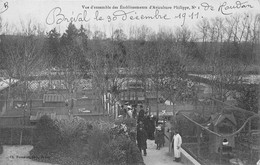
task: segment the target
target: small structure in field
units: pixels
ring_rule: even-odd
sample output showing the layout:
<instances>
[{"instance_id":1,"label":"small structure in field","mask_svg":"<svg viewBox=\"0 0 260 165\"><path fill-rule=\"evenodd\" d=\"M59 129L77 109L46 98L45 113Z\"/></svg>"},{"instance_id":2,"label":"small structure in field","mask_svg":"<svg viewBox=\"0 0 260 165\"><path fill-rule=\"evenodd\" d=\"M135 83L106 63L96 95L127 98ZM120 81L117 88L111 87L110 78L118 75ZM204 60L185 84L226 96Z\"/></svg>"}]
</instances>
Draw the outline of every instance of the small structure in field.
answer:
<instances>
[{"instance_id":1,"label":"small structure in field","mask_svg":"<svg viewBox=\"0 0 260 165\"><path fill-rule=\"evenodd\" d=\"M237 123L233 113L217 113L212 115L211 114L210 119L208 125L211 130L219 134L223 135L232 134L236 129ZM220 137L213 134L210 134L209 138L209 142L210 146L209 146L211 154L212 153L218 153L222 152L226 148L230 150L235 147L235 141L234 136Z\"/></svg>"}]
</instances>

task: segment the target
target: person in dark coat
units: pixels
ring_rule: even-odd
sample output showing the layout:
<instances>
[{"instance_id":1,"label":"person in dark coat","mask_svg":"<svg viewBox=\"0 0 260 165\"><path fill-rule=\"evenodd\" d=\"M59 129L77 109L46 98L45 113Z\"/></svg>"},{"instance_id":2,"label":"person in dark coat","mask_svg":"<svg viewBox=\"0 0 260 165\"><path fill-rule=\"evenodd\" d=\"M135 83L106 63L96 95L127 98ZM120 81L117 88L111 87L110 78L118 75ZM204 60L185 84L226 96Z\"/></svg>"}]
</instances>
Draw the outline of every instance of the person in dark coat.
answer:
<instances>
[{"instance_id":1,"label":"person in dark coat","mask_svg":"<svg viewBox=\"0 0 260 165\"><path fill-rule=\"evenodd\" d=\"M148 125L148 133L147 131L148 135L148 139L153 140L154 140L155 125L155 121L153 117L154 116L150 116L149 118L148 116L148 123L147 121Z\"/></svg>"},{"instance_id":2,"label":"person in dark coat","mask_svg":"<svg viewBox=\"0 0 260 165\"><path fill-rule=\"evenodd\" d=\"M142 121L144 124L145 112L142 105L140 105L140 110L138 114L137 121L139 121L137 122Z\"/></svg>"},{"instance_id":3,"label":"person in dark coat","mask_svg":"<svg viewBox=\"0 0 260 165\"><path fill-rule=\"evenodd\" d=\"M147 154L146 150L147 148L147 134L143 127L143 125L139 125L137 128L137 144L140 151L142 154L142 149L144 153L144 156L148 155Z\"/></svg>"},{"instance_id":4,"label":"person in dark coat","mask_svg":"<svg viewBox=\"0 0 260 165\"><path fill-rule=\"evenodd\" d=\"M164 142L164 133L162 128L160 127L162 126L158 126L157 128L156 126L155 137L155 143L157 146L156 150L157 149L158 150L161 150L159 149L163 146Z\"/></svg>"}]
</instances>

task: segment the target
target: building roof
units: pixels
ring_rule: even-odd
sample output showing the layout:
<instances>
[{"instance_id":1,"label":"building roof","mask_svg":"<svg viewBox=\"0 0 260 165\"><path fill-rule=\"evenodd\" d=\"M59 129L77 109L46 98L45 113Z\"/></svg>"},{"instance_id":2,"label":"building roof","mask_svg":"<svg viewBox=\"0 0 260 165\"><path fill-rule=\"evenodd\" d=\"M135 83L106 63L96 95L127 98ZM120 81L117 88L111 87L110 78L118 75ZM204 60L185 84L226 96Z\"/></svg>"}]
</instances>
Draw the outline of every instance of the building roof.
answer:
<instances>
[{"instance_id":1,"label":"building roof","mask_svg":"<svg viewBox=\"0 0 260 165\"><path fill-rule=\"evenodd\" d=\"M220 113L215 114L211 115L210 120L211 123L215 126L216 126L221 123L224 119L228 119L230 121L235 125L237 125L236 119L235 118L233 114L233 113L228 114L224 113L226 114Z\"/></svg>"},{"instance_id":2,"label":"building roof","mask_svg":"<svg viewBox=\"0 0 260 165\"><path fill-rule=\"evenodd\" d=\"M14 84L18 82L18 79L10 79L10 80L3 77L0 77L0 91L1 91L9 87L9 86Z\"/></svg>"},{"instance_id":3,"label":"building roof","mask_svg":"<svg viewBox=\"0 0 260 165\"><path fill-rule=\"evenodd\" d=\"M48 102L64 102L65 100L65 99L62 95L58 94L44 94L43 99L43 103Z\"/></svg>"}]
</instances>

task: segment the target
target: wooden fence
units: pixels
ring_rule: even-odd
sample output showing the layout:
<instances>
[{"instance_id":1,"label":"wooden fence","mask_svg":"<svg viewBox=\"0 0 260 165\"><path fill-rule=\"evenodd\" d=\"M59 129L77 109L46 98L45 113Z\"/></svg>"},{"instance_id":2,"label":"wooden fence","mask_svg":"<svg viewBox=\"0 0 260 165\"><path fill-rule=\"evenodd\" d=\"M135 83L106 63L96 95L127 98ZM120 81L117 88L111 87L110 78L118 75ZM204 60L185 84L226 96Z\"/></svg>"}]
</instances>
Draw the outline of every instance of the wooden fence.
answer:
<instances>
[{"instance_id":1,"label":"wooden fence","mask_svg":"<svg viewBox=\"0 0 260 165\"><path fill-rule=\"evenodd\" d=\"M7 126L3 127L0 127L0 142L4 145L33 145L36 139L34 136L34 132L35 128L34 126Z\"/></svg>"},{"instance_id":2,"label":"wooden fence","mask_svg":"<svg viewBox=\"0 0 260 165\"><path fill-rule=\"evenodd\" d=\"M30 125L30 123L29 116L0 116L0 127L11 126L17 126L26 125Z\"/></svg>"}]
</instances>

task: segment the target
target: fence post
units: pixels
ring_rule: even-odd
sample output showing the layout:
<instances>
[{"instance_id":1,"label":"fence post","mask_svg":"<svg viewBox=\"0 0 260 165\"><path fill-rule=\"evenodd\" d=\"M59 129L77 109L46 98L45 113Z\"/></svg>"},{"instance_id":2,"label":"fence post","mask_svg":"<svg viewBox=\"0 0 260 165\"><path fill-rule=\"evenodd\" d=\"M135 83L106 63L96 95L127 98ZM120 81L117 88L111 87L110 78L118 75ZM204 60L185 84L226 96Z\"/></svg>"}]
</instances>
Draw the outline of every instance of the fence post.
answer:
<instances>
[{"instance_id":1,"label":"fence post","mask_svg":"<svg viewBox=\"0 0 260 165\"><path fill-rule=\"evenodd\" d=\"M12 144L13 140L13 128L11 128L11 145L13 145L13 142Z\"/></svg>"},{"instance_id":2,"label":"fence post","mask_svg":"<svg viewBox=\"0 0 260 165\"><path fill-rule=\"evenodd\" d=\"M20 145L22 144L22 140L23 136L22 138L23 134L23 129L21 130L20 141Z\"/></svg>"},{"instance_id":3,"label":"fence post","mask_svg":"<svg viewBox=\"0 0 260 165\"><path fill-rule=\"evenodd\" d=\"M34 133L33 135L34 131L33 133L33 128L31 128L31 145L33 145L33 137Z\"/></svg>"}]
</instances>

